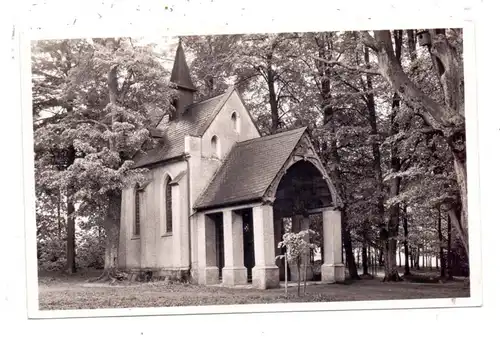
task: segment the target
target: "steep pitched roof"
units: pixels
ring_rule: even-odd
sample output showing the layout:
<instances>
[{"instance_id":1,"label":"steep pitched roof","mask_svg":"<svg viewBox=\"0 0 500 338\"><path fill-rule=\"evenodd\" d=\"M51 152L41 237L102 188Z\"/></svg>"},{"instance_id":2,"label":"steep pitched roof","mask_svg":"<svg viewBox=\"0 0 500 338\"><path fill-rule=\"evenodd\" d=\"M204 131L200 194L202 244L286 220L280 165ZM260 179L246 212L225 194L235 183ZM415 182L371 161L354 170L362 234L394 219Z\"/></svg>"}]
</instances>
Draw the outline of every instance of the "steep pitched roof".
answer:
<instances>
[{"instance_id":1,"label":"steep pitched roof","mask_svg":"<svg viewBox=\"0 0 500 338\"><path fill-rule=\"evenodd\" d=\"M192 81L182 45L181 40L180 40L177 48L173 67L172 69L170 82L176 85L181 88L192 91L196 91L197 90L194 85Z\"/></svg>"},{"instance_id":2,"label":"steep pitched roof","mask_svg":"<svg viewBox=\"0 0 500 338\"><path fill-rule=\"evenodd\" d=\"M223 164L205 190L196 201L194 207L198 209L218 206L262 198L267 189L294 149L304 133L306 129L305 127L237 143L226 157Z\"/></svg>"},{"instance_id":3,"label":"steep pitched roof","mask_svg":"<svg viewBox=\"0 0 500 338\"><path fill-rule=\"evenodd\" d=\"M171 159L183 155L185 150L185 135L198 136L204 135L203 134L217 114L232 92L232 90L229 90L225 93L200 102L189 105L181 116L174 120L167 123L161 121L157 128L164 129L162 143L156 147L146 152L142 152L136 155L134 168L143 167L155 163Z\"/></svg>"}]
</instances>

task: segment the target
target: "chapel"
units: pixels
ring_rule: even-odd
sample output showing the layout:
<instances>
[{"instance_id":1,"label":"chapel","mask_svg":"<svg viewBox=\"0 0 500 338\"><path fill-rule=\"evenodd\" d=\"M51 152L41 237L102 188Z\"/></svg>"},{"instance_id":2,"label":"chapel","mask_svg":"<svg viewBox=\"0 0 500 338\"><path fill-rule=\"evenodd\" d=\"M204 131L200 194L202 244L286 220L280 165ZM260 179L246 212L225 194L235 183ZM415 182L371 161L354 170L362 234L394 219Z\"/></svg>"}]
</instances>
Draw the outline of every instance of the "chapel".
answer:
<instances>
[{"instance_id":1,"label":"chapel","mask_svg":"<svg viewBox=\"0 0 500 338\"><path fill-rule=\"evenodd\" d=\"M149 168L147 183L123 189L118 254L118 267L132 273L177 279L188 278L195 283L207 285L220 283L231 286L251 283L255 288L263 289L279 287L287 272L288 280L296 280L298 274L294 265L285 270L283 260L275 257L285 252L278 245L284 233L284 220L289 219L294 232L309 228L311 215L321 214L323 242L321 248L322 253L321 280L329 282L344 281L344 266L342 262L341 221L341 201L328 174L318 156L306 128L299 128L262 136L236 88L231 86L224 93L194 103L196 88L192 81L182 44L178 43L170 80L177 92L175 112L158 119L152 136L158 139L158 145L136 155L134 168ZM307 278L312 279L312 272L307 270Z\"/></svg>"}]
</instances>

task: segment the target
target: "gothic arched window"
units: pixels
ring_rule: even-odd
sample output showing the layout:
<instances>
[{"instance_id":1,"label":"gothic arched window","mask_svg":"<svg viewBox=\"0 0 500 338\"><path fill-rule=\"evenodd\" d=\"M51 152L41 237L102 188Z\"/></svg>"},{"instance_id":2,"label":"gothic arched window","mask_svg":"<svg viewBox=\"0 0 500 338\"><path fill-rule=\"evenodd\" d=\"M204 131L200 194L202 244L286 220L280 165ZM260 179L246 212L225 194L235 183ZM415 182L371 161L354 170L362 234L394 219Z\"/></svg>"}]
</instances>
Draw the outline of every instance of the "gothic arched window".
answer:
<instances>
[{"instance_id":1,"label":"gothic arched window","mask_svg":"<svg viewBox=\"0 0 500 338\"><path fill-rule=\"evenodd\" d=\"M220 157L220 145L219 138L215 135L214 135L211 140L211 152L213 156Z\"/></svg>"},{"instance_id":2,"label":"gothic arched window","mask_svg":"<svg viewBox=\"0 0 500 338\"><path fill-rule=\"evenodd\" d=\"M166 232L171 234L172 230L172 186L170 185L171 181L171 180L170 176L167 176L165 184L165 200L166 222Z\"/></svg>"},{"instance_id":3,"label":"gothic arched window","mask_svg":"<svg viewBox=\"0 0 500 338\"><path fill-rule=\"evenodd\" d=\"M235 112L233 112L231 116L231 121L233 130L239 133L240 129L239 122L239 118L237 113Z\"/></svg>"},{"instance_id":4,"label":"gothic arched window","mask_svg":"<svg viewBox=\"0 0 500 338\"><path fill-rule=\"evenodd\" d=\"M140 234L140 202L141 192L142 192L139 186L137 184L135 191L135 219L133 231L133 235L135 236L139 236Z\"/></svg>"}]
</instances>

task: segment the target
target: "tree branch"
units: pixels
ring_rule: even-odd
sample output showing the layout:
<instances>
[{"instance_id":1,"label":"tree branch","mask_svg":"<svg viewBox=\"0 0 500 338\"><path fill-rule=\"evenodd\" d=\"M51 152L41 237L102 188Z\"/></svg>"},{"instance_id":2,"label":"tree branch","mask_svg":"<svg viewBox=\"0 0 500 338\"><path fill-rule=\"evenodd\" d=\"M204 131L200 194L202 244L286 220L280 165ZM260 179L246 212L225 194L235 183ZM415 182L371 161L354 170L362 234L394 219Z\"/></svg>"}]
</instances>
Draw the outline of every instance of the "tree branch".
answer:
<instances>
[{"instance_id":1,"label":"tree branch","mask_svg":"<svg viewBox=\"0 0 500 338\"><path fill-rule=\"evenodd\" d=\"M362 31L361 34L361 40L363 43L363 44L376 52L380 51L379 50L379 48L377 42L374 37L371 36L368 32L369 31Z\"/></svg>"},{"instance_id":2,"label":"tree branch","mask_svg":"<svg viewBox=\"0 0 500 338\"><path fill-rule=\"evenodd\" d=\"M89 119L84 119L82 120L74 120L73 122L78 124L89 123L95 124L100 126L109 131L111 129L107 125L101 122L95 120Z\"/></svg>"},{"instance_id":3,"label":"tree branch","mask_svg":"<svg viewBox=\"0 0 500 338\"><path fill-rule=\"evenodd\" d=\"M370 74L375 75L381 75L381 73L375 70L361 67L351 66L344 64L344 63L332 60L329 60L315 56L313 56L313 58L321 62L332 65L338 65L348 70L361 72Z\"/></svg>"}]
</instances>

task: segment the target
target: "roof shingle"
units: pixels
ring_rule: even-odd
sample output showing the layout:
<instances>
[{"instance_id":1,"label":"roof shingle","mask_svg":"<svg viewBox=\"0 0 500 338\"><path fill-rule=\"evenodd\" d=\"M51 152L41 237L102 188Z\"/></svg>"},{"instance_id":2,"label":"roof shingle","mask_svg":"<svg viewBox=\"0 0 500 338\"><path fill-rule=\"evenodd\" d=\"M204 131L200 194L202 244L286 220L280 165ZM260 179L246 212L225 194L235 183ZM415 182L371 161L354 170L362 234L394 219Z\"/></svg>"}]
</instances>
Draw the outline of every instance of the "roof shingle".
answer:
<instances>
[{"instance_id":1,"label":"roof shingle","mask_svg":"<svg viewBox=\"0 0 500 338\"><path fill-rule=\"evenodd\" d=\"M253 139L237 143L230 152L206 189L197 200L194 207L198 209L219 206L262 198L267 189L292 152L306 130L305 127L263 137Z\"/></svg>"},{"instance_id":2,"label":"roof shingle","mask_svg":"<svg viewBox=\"0 0 500 338\"><path fill-rule=\"evenodd\" d=\"M162 144L146 152L142 152L136 155L134 168L137 168L174 158L180 156L184 153L185 147L184 141L186 135L197 136L201 136L206 129L215 117L223 103L227 100L232 91L230 89L225 93L188 106L183 114L175 120L168 122L160 121L158 125L159 130L164 128Z\"/></svg>"}]
</instances>

